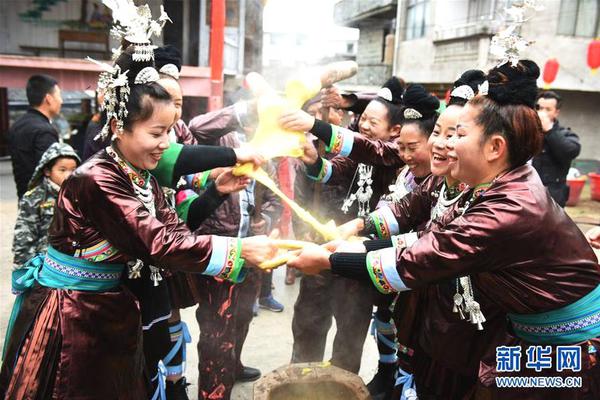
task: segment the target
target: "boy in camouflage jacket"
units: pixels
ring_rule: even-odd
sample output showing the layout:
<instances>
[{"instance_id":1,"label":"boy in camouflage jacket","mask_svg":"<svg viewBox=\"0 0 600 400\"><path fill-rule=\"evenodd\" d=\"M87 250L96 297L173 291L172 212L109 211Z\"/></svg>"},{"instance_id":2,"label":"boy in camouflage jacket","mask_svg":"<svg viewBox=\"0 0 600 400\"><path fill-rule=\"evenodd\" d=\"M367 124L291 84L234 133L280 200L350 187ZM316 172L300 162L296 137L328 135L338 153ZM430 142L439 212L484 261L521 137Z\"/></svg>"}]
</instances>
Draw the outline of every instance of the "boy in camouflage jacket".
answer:
<instances>
[{"instance_id":1,"label":"boy in camouflage jacket","mask_svg":"<svg viewBox=\"0 0 600 400\"><path fill-rule=\"evenodd\" d=\"M13 269L19 269L31 258L39 253L45 252L47 247L47 233L54 214L54 206L61 185L80 163L80 159L71 146L63 143L54 143L45 151L40 160L29 183L28 190L24 195L19 204L19 210L14 232L13 247L14 258L13 263Z\"/></svg>"}]
</instances>

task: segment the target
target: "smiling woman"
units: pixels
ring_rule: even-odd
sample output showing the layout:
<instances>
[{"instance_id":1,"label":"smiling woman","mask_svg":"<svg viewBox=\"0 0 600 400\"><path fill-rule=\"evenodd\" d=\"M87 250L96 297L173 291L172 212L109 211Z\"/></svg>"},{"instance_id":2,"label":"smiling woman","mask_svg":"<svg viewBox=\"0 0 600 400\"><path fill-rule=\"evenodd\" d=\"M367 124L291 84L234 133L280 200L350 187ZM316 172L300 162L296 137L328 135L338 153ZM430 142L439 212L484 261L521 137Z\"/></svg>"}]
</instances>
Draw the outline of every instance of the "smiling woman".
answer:
<instances>
[{"instance_id":1,"label":"smiling woman","mask_svg":"<svg viewBox=\"0 0 600 400\"><path fill-rule=\"evenodd\" d=\"M113 131L117 131L114 147L134 166L140 169L149 170L156 168L164 151L169 147L169 132L174 123L177 112L175 106L166 90L156 83L149 85L143 85L133 88L131 95L132 104L140 104L130 112L131 118L121 131L116 130L116 120L111 121Z\"/></svg>"},{"instance_id":2,"label":"smiling woman","mask_svg":"<svg viewBox=\"0 0 600 400\"><path fill-rule=\"evenodd\" d=\"M513 67L509 62L488 72L489 90L487 96L478 95L469 101L459 116L457 139L450 147L451 173L457 178L476 186L466 193L465 202L451 207L444 216L422 232L405 235L391 247L365 252L371 245L366 242L359 247L335 243L342 252L331 253L324 248L307 246L297 258L287 264L311 273L330 268L333 274L369 281L382 293L404 292L418 289L439 290L438 295L427 297L427 302L440 303L421 316L430 324L449 328L438 339L447 349L438 360L448 368L457 369L469 364L464 389L476 398L537 399L547 396L543 389L502 388L493 384L505 374L496 358L503 346L512 346L520 352L542 344L549 359L559 359L562 345L574 348L580 356L578 366L568 370L561 365L550 365L545 369L514 370L518 376L536 377L545 376L577 376L582 382L581 387L553 392L551 397L558 399L594 399L600 397L598 369L595 355L600 348L600 328L596 322L600 313L600 269L595 254L576 225L552 199L534 169L525 162L540 149L542 135L540 121L534 109L539 69L532 61L521 61ZM384 227L405 228L430 215L432 196L429 189L421 187L399 203L389 206L394 211L383 214ZM416 375L418 397L428 397L422 380L429 377ZM425 338L417 343L426 347L436 345ZM344 253L344 248L358 253Z\"/></svg>"},{"instance_id":3,"label":"smiling woman","mask_svg":"<svg viewBox=\"0 0 600 400\"><path fill-rule=\"evenodd\" d=\"M244 277L244 260L256 265L275 254L274 244L264 236L240 239L213 235L193 235L166 201L162 189L148 170L156 166L169 145L168 133L175 121L176 110L167 91L155 82L160 78L151 60L133 62L133 50L130 46L118 58L115 66L106 68L99 82L105 90L107 128L102 132L115 137L112 144L89 159L66 180L56 201L54 218L49 230L49 251L32 259L13 275L13 289L21 293L15 305L0 377L0 398L79 398L150 399L144 366L139 299L123 286L124 274L131 279L153 279L158 286L161 269L177 269L237 282ZM94 374L89 374L89 359L94 360ZM153 299L158 303L169 300L162 297Z\"/></svg>"}]
</instances>

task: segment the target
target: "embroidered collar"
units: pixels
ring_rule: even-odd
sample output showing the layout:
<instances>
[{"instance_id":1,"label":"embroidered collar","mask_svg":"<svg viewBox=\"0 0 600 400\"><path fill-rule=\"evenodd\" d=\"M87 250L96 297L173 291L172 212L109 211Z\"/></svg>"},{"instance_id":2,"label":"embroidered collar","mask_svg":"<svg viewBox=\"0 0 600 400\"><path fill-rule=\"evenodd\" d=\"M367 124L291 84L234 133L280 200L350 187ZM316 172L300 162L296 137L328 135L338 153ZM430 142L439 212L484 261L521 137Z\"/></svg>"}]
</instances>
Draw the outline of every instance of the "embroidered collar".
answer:
<instances>
[{"instance_id":1,"label":"embroidered collar","mask_svg":"<svg viewBox=\"0 0 600 400\"><path fill-rule=\"evenodd\" d=\"M135 167L125 160L121 158L117 150L111 146L106 147L106 151L117 163L129 177L132 182L136 185L141 188L146 188L149 183L149 172L145 170L140 170Z\"/></svg>"},{"instance_id":2,"label":"embroidered collar","mask_svg":"<svg viewBox=\"0 0 600 400\"><path fill-rule=\"evenodd\" d=\"M457 183L453 185L449 185L447 179L445 179L446 195L446 196L448 200L453 199L461 194L467 187L467 185L461 182Z\"/></svg>"}]
</instances>

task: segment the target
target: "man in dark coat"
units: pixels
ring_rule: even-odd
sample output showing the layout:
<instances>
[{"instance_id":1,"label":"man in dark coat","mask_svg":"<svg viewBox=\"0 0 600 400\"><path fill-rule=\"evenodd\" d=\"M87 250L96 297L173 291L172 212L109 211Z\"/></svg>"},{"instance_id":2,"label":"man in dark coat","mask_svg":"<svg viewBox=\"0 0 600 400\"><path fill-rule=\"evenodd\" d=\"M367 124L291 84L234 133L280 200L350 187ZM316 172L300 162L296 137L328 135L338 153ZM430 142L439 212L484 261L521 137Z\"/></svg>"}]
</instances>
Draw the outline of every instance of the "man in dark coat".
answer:
<instances>
[{"instance_id":1,"label":"man in dark coat","mask_svg":"<svg viewBox=\"0 0 600 400\"><path fill-rule=\"evenodd\" d=\"M42 155L52 144L58 141L58 134L49 121L59 114L62 104L61 92L57 82L54 78L46 75L32 75L28 81L26 89L27 96L30 107L26 113L13 124L8 133L9 150L12 160L13 171L19 200L27 190L27 186Z\"/></svg>"},{"instance_id":2,"label":"man in dark coat","mask_svg":"<svg viewBox=\"0 0 600 400\"><path fill-rule=\"evenodd\" d=\"M566 178L572 161L579 155L581 147L578 136L568 128L560 125L558 119L562 101L561 97L557 93L550 91L545 91L538 96L537 107L544 133L543 151L533 159L533 165L552 197L563 208L569 196L569 188L566 182Z\"/></svg>"}]
</instances>

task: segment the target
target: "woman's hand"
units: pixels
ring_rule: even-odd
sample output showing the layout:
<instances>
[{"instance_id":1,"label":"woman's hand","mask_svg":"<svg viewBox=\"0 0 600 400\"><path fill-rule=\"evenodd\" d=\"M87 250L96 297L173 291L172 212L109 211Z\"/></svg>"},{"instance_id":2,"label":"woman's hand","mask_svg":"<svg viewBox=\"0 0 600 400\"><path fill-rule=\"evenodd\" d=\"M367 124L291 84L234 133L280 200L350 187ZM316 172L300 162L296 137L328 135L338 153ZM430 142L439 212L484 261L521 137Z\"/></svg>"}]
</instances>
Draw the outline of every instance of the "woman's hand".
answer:
<instances>
[{"instance_id":1,"label":"woman's hand","mask_svg":"<svg viewBox=\"0 0 600 400\"><path fill-rule=\"evenodd\" d=\"M341 95L336 87L332 86L331 87L325 88L321 90L321 100L323 107L340 108L347 108L352 106L352 103L342 96Z\"/></svg>"},{"instance_id":2,"label":"woman's hand","mask_svg":"<svg viewBox=\"0 0 600 400\"><path fill-rule=\"evenodd\" d=\"M366 248L362 242L367 238L357 238L349 241L337 239L339 240L330 241L322 246L330 252L334 252L355 253L367 253Z\"/></svg>"},{"instance_id":3,"label":"woman's hand","mask_svg":"<svg viewBox=\"0 0 600 400\"><path fill-rule=\"evenodd\" d=\"M364 228L364 218L356 218L338 227L338 230L342 238L347 239L353 236L357 236L359 232L361 232Z\"/></svg>"},{"instance_id":4,"label":"woman's hand","mask_svg":"<svg viewBox=\"0 0 600 400\"><path fill-rule=\"evenodd\" d=\"M287 264L290 268L295 268L307 274L312 275L318 274L324 270L331 268L329 258L331 252L324 248L315 244L310 244L303 248L299 255L290 259Z\"/></svg>"},{"instance_id":5,"label":"woman's hand","mask_svg":"<svg viewBox=\"0 0 600 400\"><path fill-rule=\"evenodd\" d=\"M313 126L316 118L301 110L296 111L288 112L284 112L279 119L279 123L284 129L292 131L306 132L310 130Z\"/></svg>"},{"instance_id":6,"label":"woman's hand","mask_svg":"<svg viewBox=\"0 0 600 400\"><path fill-rule=\"evenodd\" d=\"M215 181L216 188L219 193L223 195L232 193L237 192L247 187L247 186L251 181L251 179L245 176L237 176L233 175L231 167L221 172L217 177Z\"/></svg>"},{"instance_id":7,"label":"woman's hand","mask_svg":"<svg viewBox=\"0 0 600 400\"><path fill-rule=\"evenodd\" d=\"M304 156L300 157L301 161L308 165L312 165L316 163L318 159L318 152L311 140L307 139L302 145L303 155Z\"/></svg>"},{"instance_id":8,"label":"woman's hand","mask_svg":"<svg viewBox=\"0 0 600 400\"><path fill-rule=\"evenodd\" d=\"M237 162L241 164L251 163L258 167L265 161L263 157L255 150L251 147L247 145L243 145L239 148L235 148L234 151L236 155Z\"/></svg>"},{"instance_id":9,"label":"woman's hand","mask_svg":"<svg viewBox=\"0 0 600 400\"><path fill-rule=\"evenodd\" d=\"M278 249L272 239L266 236L263 235L259 236L253 236L241 239L242 244L241 257L248 263L252 265L258 265L264 261L272 259L276 256Z\"/></svg>"},{"instance_id":10,"label":"woman's hand","mask_svg":"<svg viewBox=\"0 0 600 400\"><path fill-rule=\"evenodd\" d=\"M351 241L345 241L341 243L337 246L336 252L345 253L366 253L367 251L365 245L364 245L362 240L353 240Z\"/></svg>"},{"instance_id":11,"label":"woman's hand","mask_svg":"<svg viewBox=\"0 0 600 400\"><path fill-rule=\"evenodd\" d=\"M597 249L600 249L600 227L595 227L589 230L588 230L585 236L591 246Z\"/></svg>"}]
</instances>

